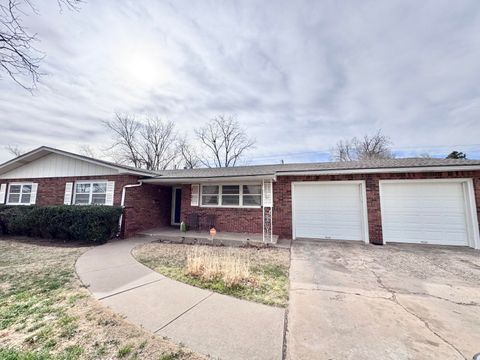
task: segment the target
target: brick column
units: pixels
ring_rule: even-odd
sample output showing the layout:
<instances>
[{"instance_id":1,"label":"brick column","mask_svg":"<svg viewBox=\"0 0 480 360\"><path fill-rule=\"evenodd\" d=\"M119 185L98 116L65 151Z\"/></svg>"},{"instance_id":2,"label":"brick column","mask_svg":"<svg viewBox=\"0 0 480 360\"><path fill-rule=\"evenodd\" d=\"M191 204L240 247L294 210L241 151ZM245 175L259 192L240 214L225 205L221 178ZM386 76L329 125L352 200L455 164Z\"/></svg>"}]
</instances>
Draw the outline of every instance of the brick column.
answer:
<instances>
[{"instance_id":1,"label":"brick column","mask_svg":"<svg viewBox=\"0 0 480 360\"><path fill-rule=\"evenodd\" d=\"M366 180L367 205L368 217L369 233L369 237L370 243L379 245L383 244L383 239L381 217L380 195L379 190L379 179L374 176L369 176Z\"/></svg>"}]
</instances>

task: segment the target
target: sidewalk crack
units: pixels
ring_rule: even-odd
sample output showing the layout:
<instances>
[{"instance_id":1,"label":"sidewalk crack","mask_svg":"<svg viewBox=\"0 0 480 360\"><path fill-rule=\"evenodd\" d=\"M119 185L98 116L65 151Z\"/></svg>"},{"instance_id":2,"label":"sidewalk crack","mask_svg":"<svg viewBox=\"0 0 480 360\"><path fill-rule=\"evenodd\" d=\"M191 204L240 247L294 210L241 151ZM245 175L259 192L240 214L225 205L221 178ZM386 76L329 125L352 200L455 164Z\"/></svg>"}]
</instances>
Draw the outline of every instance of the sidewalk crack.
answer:
<instances>
[{"instance_id":1,"label":"sidewalk crack","mask_svg":"<svg viewBox=\"0 0 480 360\"><path fill-rule=\"evenodd\" d=\"M467 302L456 301L446 298L435 295L422 292L396 292L403 295L414 295L418 296L431 297L436 299L445 301L449 302L453 304L464 306L473 306L477 307L480 306L480 304L476 302L473 301Z\"/></svg>"},{"instance_id":2,"label":"sidewalk crack","mask_svg":"<svg viewBox=\"0 0 480 360\"><path fill-rule=\"evenodd\" d=\"M363 293L357 292L352 292L339 290L331 289L325 289L317 287L318 288L294 288L289 291L311 291L328 292L346 295L351 295L363 297L367 298L380 299L384 299L389 300L389 297L385 296L381 296L369 295Z\"/></svg>"},{"instance_id":3,"label":"sidewalk crack","mask_svg":"<svg viewBox=\"0 0 480 360\"><path fill-rule=\"evenodd\" d=\"M115 293L109 295L103 296L105 297L98 298L98 300L103 300L120 294L133 290L137 289L144 286L148 285L164 280L164 278L159 279L155 280L149 282L132 287Z\"/></svg>"},{"instance_id":4,"label":"sidewalk crack","mask_svg":"<svg viewBox=\"0 0 480 360\"><path fill-rule=\"evenodd\" d=\"M116 269L116 268L128 266L135 265L135 263L133 262L130 262L126 263L115 265L104 267L98 269L85 271L82 271L82 274L88 274L90 273L103 271L111 269Z\"/></svg>"},{"instance_id":5,"label":"sidewalk crack","mask_svg":"<svg viewBox=\"0 0 480 360\"><path fill-rule=\"evenodd\" d=\"M156 333L160 331L175 321L188 312L194 308L207 299L215 293L212 292L205 297L200 300L189 308L184 311L174 318L158 329L153 332Z\"/></svg>"}]
</instances>

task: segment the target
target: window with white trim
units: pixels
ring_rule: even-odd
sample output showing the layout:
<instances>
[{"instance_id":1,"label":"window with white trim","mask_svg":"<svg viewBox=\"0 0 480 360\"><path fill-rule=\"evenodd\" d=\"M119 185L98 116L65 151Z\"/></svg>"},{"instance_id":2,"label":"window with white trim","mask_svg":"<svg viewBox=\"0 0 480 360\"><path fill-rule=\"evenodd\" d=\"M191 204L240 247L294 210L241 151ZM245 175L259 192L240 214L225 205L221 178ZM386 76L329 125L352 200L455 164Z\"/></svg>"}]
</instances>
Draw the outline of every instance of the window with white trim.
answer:
<instances>
[{"instance_id":1,"label":"window with white trim","mask_svg":"<svg viewBox=\"0 0 480 360\"><path fill-rule=\"evenodd\" d=\"M222 185L221 190L222 188L221 197L221 202L222 206L239 206L240 204L240 185Z\"/></svg>"},{"instance_id":2,"label":"window with white trim","mask_svg":"<svg viewBox=\"0 0 480 360\"><path fill-rule=\"evenodd\" d=\"M95 182L81 182L76 182L75 184L74 199L73 203L76 205L103 205L106 203L107 189L107 181Z\"/></svg>"},{"instance_id":3,"label":"window with white trim","mask_svg":"<svg viewBox=\"0 0 480 360\"><path fill-rule=\"evenodd\" d=\"M242 202L243 206L261 206L262 202L262 186L260 185L243 185L242 198Z\"/></svg>"},{"instance_id":4,"label":"window with white trim","mask_svg":"<svg viewBox=\"0 0 480 360\"><path fill-rule=\"evenodd\" d=\"M210 185L206 186L202 186L201 191L201 204L205 206L218 206L219 204L219 192L220 186L218 185Z\"/></svg>"},{"instance_id":5,"label":"window with white trim","mask_svg":"<svg viewBox=\"0 0 480 360\"><path fill-rule=\"evenodd\" d=\"M262 202L262 192L261 185L255 184L228 184L223 185L201 185L201 206L210 207L260 207Z\"/></svg>"},{"instance_id":6,"label":"window with white trim","mask_svg":"<svg viewBox=\"0 0 480 360\"><path fill-rule=\"evenodd\" d=\"M26 205L30 204L31 200L32 193L33 183L24 183L20 184L10 184L9 187L7 199L7 205Z\"/></svg>"}]
</instances>

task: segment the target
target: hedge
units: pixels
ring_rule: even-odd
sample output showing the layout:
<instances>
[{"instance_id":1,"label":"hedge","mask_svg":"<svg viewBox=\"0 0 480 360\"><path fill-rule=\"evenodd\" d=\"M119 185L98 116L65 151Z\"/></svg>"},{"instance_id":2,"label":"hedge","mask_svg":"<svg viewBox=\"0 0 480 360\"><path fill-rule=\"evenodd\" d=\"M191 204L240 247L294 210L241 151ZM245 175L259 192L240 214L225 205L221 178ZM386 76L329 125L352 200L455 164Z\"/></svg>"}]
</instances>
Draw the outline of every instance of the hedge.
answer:
<instances>
[{"instance_id":1,"label":"hedge","mask_svg":"<svg viewBox=\"0 0 480 360\"><path fill-rule=\"evenodd\" d=\"M65 240L66 241L83 241L97 243L104 243L115 236L118 231L118 223L123 209L119 207L103 206L10 206L0 205L0 229L3 234L10 235L25 236Z\"/></svg>"}]
</instances>

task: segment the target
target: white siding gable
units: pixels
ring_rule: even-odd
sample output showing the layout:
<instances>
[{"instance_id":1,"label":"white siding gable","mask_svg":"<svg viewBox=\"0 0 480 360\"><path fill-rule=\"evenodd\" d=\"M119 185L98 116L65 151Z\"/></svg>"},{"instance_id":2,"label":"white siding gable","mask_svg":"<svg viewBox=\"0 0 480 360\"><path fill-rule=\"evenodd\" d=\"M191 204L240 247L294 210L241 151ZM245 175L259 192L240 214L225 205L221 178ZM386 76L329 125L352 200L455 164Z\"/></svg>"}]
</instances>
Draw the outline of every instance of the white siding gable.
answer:
<instances>
[{"instance_id":1,"label":"white siding gable","mask_svg":"<svg viewBox=\"0 0 480 360\"><path fill-rule=\"evenodd\" d=\"M0 175L0 178L33 178L56 177L83 176L111 175L118 174L118 170L77 159L58 154L52 153L34 161L26 164L7 173Z\"/></svg>"}]
</instances>

